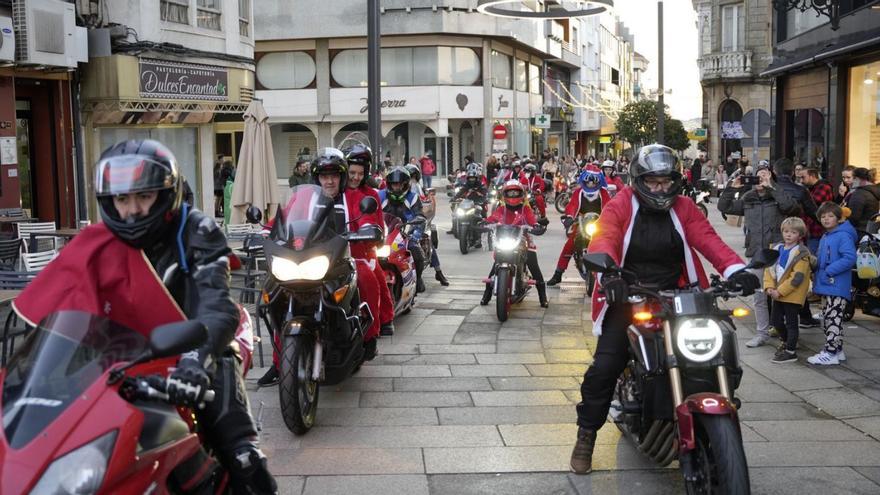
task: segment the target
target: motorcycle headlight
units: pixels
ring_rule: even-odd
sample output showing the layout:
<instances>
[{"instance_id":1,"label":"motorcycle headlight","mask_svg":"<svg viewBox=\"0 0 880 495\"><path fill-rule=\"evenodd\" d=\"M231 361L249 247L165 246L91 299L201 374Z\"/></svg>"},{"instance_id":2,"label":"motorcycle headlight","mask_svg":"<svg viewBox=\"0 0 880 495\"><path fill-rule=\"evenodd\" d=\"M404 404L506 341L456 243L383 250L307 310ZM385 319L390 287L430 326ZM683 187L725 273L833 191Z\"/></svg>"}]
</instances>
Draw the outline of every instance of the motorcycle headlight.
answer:
<instances>
[{"instance_id":1,"label":"motorcycle headlight","mask_svg":"<svg viewBox=\"0 0 880 495\"><path fill-rule=\"evenodd\" d=\"M707 362L714 358L720 353L723 343L723 335L719 324L713 320L706 318L693 318L682 321L677 330L675 339L678 350L688 360L700 363Z\"/></svg>"},{"instance_id":2,"label":"motorcycle headlight","mask_svg":"<svg viewBox=\"0 0 880 495\"><path fill-rule=\"evenodd\" d=\"M457 208L456 211L456 215L459 216L463 216L466 214L466 210L465 210L461 208Z\"/></svg>"},{"instance_id":3,"label":"motorcycle headlight","mask_svg":"<svg viewBox=\"0 0 880 495\"><path fill-rule=\"evenodd\" d=\"M329 268L329 260L325 255L320 255L298 264L294 261L279 257L273 257L271 269L274 277L281 281L304 280L319 280L323 278Z\"/></svg>"},{"instance_id":4,"label":"motorcycle headlight","mask_svg":"<svg viewBox=\"0 0 880 495\"><path fill-rule=\"evenodd\" d=\"M497 250L502 251L511 251L518 247L519 243L518 239L506 237L505 238L501 238L497 241L496 246Z\"/></svg>"},{"instance_id":5,"label":"motorcycle headlight","mask_svg":"<svg viewBox=\"0 0 880 495\"><path fill-rule=\"evenodd\" d=\"M384 258L386 258L390 256L391 252L391 246L386 244L377 249L376 252L377 257Z\"/></svg>"},{"instance_id":6,"label":"motorcycle headlight","mask_svg":"<svg viewBox=\"0 0 880 495\"><path fill-rule=\"evenodd\" d=\"M61 493L92 494L97 493L102 483L117 434L115 430L53 461L31 493Z\"/></svg>"},{"instance_id":7,"label":"motorcycle headlight","mask_svg":"<svg viewBox=\"0 0 880 495\"><path fill-rule=\"evenodd\" d=\"M585 230L586 234L590 237L591 237L595 234L597 230L597 226L596 223L590 223L586 225Z\"/></svg>"}]
</instances>

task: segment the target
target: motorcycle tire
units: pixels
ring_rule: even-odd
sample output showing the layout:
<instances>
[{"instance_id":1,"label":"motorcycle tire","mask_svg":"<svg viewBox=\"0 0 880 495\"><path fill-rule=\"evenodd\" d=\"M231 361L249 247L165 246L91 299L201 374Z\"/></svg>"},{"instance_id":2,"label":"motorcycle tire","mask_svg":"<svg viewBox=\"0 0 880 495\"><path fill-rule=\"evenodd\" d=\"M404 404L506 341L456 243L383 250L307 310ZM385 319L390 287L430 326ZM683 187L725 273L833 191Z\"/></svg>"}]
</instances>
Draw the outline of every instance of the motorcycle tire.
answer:
<instances>
[{"instance_id":1,"label":"motorcycle tire","mask_svg":"<svg viewBox=\"0 0 880 495\"><path fill-rule=\"evenodd\" d=\"M557 212L561 214L565 212L565 208L566 208L571 198L571 194L569 192L565 192L557 195L555 202L555 207Z\"/></svg>"},{"instance_id":2,"label":"motorcycle tire","mask_svg":"<svg viewBox=\"0 0 880 495\"><path fill-rule=\"evenodd\" d=\"M439 245L439 237L438 233L436 229L432 229L431 232L431 237L432 245L434 249L437 249Z\"/></svg>"},{"instance_id":3,"label":"motorcycle tire","mask_svg":"<svg viewBox=\"0 0 880 495\"><path fill-rule=\"evenodd\" d=\"M595 275L592 271L588 271L587 279L585 280L587 297L592 297L593 290L595 283Z\"/></svg>"},{"instance_id":4,"label":"motorcycle tire","mask_svg":"<svg viewBox=\"0 0 880 495\"><path fill-rule=\"evenodd\" d=\"M750 484L746 459L741 434L733 418L729 416L695 414L696 449L691 453L694 457L694 466L698 473L698 481L686 482L687 495L708 494L731 495L745 495L750 493Z\"/></svg>"},{"instance_id":5,"label":"motorcycle tire","mask_svg":"<svg viewBox=\"0 0 880 495\"><path fill-rule=\"evenodd\" d=\"M698 204L697 205L698 209L700 210L704 217L708 217L708 211L705 205L701 203L700 203Z\"/></svg>"},{"instance_id":6,"label":"motorcycle tire","mask_svg":"<svg viewBox=\"0 0 880 495\"><path fill-rule=\"evenodd\" d=\"M469 246L470 242L468 233L465 228L461 228L458 237L460 251L463 255L467 255L469 250Z\"/></svg>"},{"instance_id":7,"label":"motorcycle tire","mask_svg":"<svg viewBox=\"0 0 880 495\"><path fill-rule=\"evenodd\" d=\"M317 382L311 380L314 355L314 341L312 337L307 335L285 336L281 357L280 368L279 396L283 420L290 431L296 435L302 435L306 433L314 426L320 389Z\"/></svg>"},{"instance_id":8,"label":"motorcycle tire","mask_svg":"<svg viewBox=\"0 0 880 495\"><path fill-rule=\"evenodd\" d=\"M496 314L499 321L503 323L508 320L511 303L510 303L512 295L511 292L512 288L511 286L512 278L508 268L499 268L496 274L497 285L496 304Z\"/></svg>"}]
</instances>

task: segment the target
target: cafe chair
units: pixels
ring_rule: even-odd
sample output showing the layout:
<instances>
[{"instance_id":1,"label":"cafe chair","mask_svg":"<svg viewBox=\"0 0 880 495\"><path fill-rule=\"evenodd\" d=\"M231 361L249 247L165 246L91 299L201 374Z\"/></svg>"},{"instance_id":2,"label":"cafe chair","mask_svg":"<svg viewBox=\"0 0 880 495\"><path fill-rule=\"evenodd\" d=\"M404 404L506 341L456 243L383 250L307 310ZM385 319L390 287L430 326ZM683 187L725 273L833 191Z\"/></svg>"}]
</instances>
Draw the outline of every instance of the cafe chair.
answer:
<instances>
[{"instance_id":1,"label":"cafe chair","mask_svg":"<svg viewBox=\"0 0 880 495\"><path fill-rule=\"evenodd\" d=\"M58 256L58 251L52 250L54 251L45 251L34 253L26 253L22 254L22 258L24 266L26 272L38 272L45 268L48 264Z\"/></svg>"},{"instance_id":2,"label":"cafe chair","mask_svg":"<svg viewBox=\"0 0 880 495\"><path fill-rule=\"evenodd\" d=\"M28 327L24 326L20 328L14 328L18 323L16 312L9 308L9 312L6 318L2 333L0 336L0 367L5 368L7 360L14 352L14 342L17 337L23 336L27 333ZM37 274L33 273L10 271L0 271L0 290L11 291L22 291L27 285Z\"/></svg>"},{"instance_id":3,"label":"cafe chair","mask_svg":"<svg viewBox=\"0 0 880 495\"><path fill-rule=\"evenodd\" d=\"M0 239L0 270L7 271L14 271L17 267L20 257L22 240L19 238L14 238L12 239Z\"/></svg>"},{"instance_id":4,"label":"cafe chair","mask_svg":"<svg viewBox=\"0 0 880 495\"><path fill-rule=\"evenodd\" d=\"M18 236L22 241L22 249L24 253L30 252L30 245L31 233L54 232L57 228L54 222L35 222L33 223L16 223L17 226ZM63 238L56 237L49 235L37 237L37 252L48 250L58 250L63 243ZM43 246L51 246L52 247L43 248Z\"/></svg>"}]
</instances>

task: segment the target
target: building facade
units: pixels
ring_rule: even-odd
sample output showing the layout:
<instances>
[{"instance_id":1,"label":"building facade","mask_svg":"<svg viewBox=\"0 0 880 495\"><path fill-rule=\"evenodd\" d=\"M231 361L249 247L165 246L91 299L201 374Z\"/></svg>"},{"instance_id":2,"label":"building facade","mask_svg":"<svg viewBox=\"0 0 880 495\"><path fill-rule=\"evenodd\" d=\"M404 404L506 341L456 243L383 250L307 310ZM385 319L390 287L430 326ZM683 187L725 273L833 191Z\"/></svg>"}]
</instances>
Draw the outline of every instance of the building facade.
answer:
<instances>
[{"instance_id":1,"label":"building facade","mask_svg":"<svg viewBox=\"0 0 880 495\"><path fill-rule=\"evenodd\" d=\"M834 29L828 17L817 16L815 12L777 11L773 33L775 44L775 60L763 75L775 79L773 96L774 124L774 156L791 158L822 170L832 180L837 181L842 167L846 165L880 169L880 0L854 0L841 3L839 29Z\"/></svg>"},{"instance_id":2,"label":"building facade","mask_svg":"<svg viewBox=\"0 0 880 495\"><path fill-rule=\"evenodd\" d=\"M736 151L753 162L770 157L771 101L772 78L761 75L772 61L772 47L771 26L773 15L771 0L744 0L740 1L716 0L692 0L697 14L699 66L704 105L703 126L708 129L707 154L716 163L723 163Z\"/></svg>"},{"instance_id":3,"label":"building facade","mask_svg":"<svg viewBox=\"0 0 880 495\"><path fill-rule=\"evenodd\" d=\"M82 71L82 108L86 164L94 164L104 149L119 141L135 138L151 138L163 142L174 153L193 192L196 206L205 211L214 210L214 164L218 157L236 163L243 136L242 114L253 97L254 86L252 0L122 0L102 3L106 8L99 10L97 2L79 2L89 7L80 13L89 28L89 62ZM91 167L87 167L87 197L91 198Z\"/></svg>"}]
</instances>

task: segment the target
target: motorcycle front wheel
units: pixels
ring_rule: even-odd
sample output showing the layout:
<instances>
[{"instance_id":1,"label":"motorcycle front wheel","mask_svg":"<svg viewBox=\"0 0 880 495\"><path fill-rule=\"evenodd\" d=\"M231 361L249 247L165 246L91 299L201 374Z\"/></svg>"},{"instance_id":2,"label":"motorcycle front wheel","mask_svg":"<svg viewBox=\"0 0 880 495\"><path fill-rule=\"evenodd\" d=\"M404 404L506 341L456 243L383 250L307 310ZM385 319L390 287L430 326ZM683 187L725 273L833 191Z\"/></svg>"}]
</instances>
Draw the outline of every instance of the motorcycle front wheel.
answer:
<instances>
[{"instance_id":1,"label":"motorcycle front wheel","mask_svg":"<svg viewBox=\"0 0 880 495\"><path fill-rule=\"evenodd\" d=\"M459 231L458 236L460 252L464 255L467 255L469 250L469 241L470 243L468 228L466 226L459 224Z\"/></svg>"},{"instance_id":2,"label":"motorcycle front wheel","mask_svg":"<svg viewBox=\"0 0 880 495\"><path fill-rule=\"evenodd\" d=\"M687 495L713 494L722 495L746 495L750 493L750 484L747 465L741 435L734 421L730 416L708 415L699 414L695 416L696 449L690 454L694 456L694 466L698 476L696 481L686 483Z\"/></svg>"},{"instance_id":3,"label":"motorcycle front wheel","mask_svg":"<svg viewBox=\"0 0 880 495\"><path fill-rule=\"evenodd\" d=\"M279 395L282 415L284 421L289 430L296 435L303 435L311 429L315 422L319 393L318 383L312 379L315 343L313 337L305 335L285 336L280 367Z\"/></svg>"},{"instance_id":4,"label":"motorcycle front wheel","mask_svg":"<svg viewBox=\"0 0 880 495\"><path fill-rule=\"evenodd\" d=\"M509 268L499 268L496 274L497 285L496 304L496 312L498 320L502 322L508 321L511 297L511 285L512 279Z\"/></svg>"},{"instance_id":5,"label":"motorcycle front wheel","mask_svg":"<svg viewBox=\"0 0 880 495\"><path fill-rule=\"evenodd\" d=\"M555 207L557 212L561 214L565 212L565 209L570 200L571 196L570 192L565 192L557 195L555 202Z\"/></svg>"}]
</instances>

